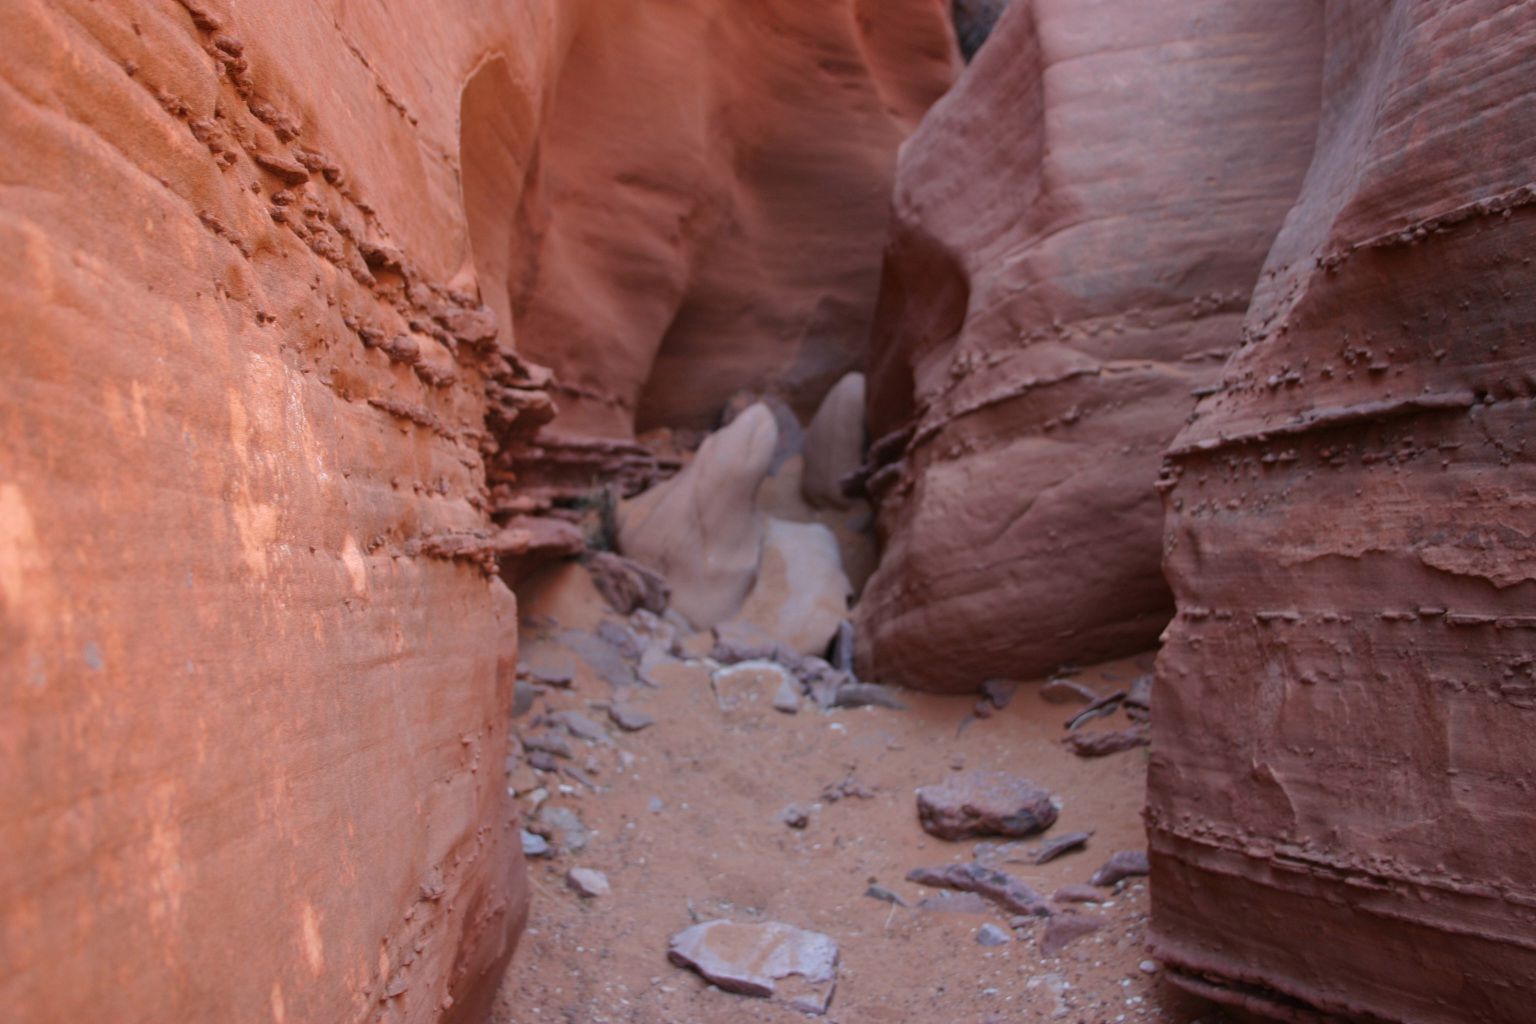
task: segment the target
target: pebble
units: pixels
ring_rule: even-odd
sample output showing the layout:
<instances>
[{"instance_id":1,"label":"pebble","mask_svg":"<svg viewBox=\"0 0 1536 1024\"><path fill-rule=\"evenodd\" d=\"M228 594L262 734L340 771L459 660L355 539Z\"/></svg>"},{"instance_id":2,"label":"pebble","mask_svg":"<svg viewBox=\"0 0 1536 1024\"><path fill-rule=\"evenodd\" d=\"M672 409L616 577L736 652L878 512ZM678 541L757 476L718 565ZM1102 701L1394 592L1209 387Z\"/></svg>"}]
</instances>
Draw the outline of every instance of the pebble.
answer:
<instances>
[{"instance_id":1,"label":"pebble","mask_svg":"<svg viewBox=\"0 0 1536 1024\"><path fill-rule=\"evenodd\" d=\"M772 705L775 710L788 714L797 714L800 708L800 687L797 681L786 676L780 684L773 698Z\"/></svg>"},{"instance_id":2,"label":"pebble","mask_svg":"<svg viewBox=\"0 0 1536 1024\"><path fill-rule=\"evenodd\" d=\"M637 732L655 724L655 719L644 712L626 705L616 703L609 706L608 713L611 720L622 729L628 732Z\"/></svg>"},{"instance_id":3,"label":"pebble","mask_svg":"<svg viewBox=\"0 0 1536 1024\"><path fill-rule=\"evenodd\" d=\"M608 895L611 891L609 882L605 874L596 870L584 868L571 868L566 876L567 884L582 897L593 898Z\"/></svg>"},{"instance_id":4,"label":"pebble","mask_svg":"<svg viewBox=\"0 0 1536 1024\"><path fill-rule=\"evenodd\" d=\"M1144 973L1150 975L1155 974L1159 971L1161 966L1157 961L1151 959L1147 959L1140 962L1139 969Z\"/></svg>"},{"instance_id":5,"label":"pebble","mask_svg":"<svg viewBox=\"0 0 1536 1024\"><path fill-rule=\"evenodd\" d=\"M808 826L810 819L809 812L799 804L790 804L782 811L780 817L782 822L792 829L803 830Z\"/></svg>"},{"instance_id":6,"label":"pebble","mask_svg":"<svg viewBox=\"0 0 1536 1024\"><path fill-rule=\"evenodd\" d=\"M546 838L522 829L520 834L524 855L528 857L546 857L551 855L551 848Z\"/></svg>"},{"instance_id":7,"label":"pebble","mask_svg":"<svg viewBox=\"0 0 1536 1024\"><path fill-rule=\"evenodd\" d=\"M978 944L988 947L1000 946L1011 941L1010 935L1001 928L991 923L985 923L978 928L975 937Z\"/></svg>"}]
</instances>

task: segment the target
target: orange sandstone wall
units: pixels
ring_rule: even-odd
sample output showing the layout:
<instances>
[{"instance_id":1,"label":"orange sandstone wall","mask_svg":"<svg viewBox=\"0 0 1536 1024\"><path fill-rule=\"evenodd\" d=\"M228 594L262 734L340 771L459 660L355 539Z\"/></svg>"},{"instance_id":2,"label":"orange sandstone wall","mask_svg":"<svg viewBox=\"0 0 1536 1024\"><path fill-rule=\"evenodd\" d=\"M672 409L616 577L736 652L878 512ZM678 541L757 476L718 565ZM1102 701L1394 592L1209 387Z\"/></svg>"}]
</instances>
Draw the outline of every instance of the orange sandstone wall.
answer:
<instances>
[{"instance_id":1,"label":"orange sandstone wall","mask_svg":"<svg viewBox=\"0 0 1536 1024\"><path fill-rule=\"evenodd\" d=\"M456 0L417 6L362 0L177 3L170 0L17 0L0 8L0 290L5 375L0 380L0 904L0 1003L16 1021L474 1021L484 1015L527 901L502 770L516 650L514 601L492 572L508 542L495 523L486 462L553 415L548 372L520 358L514 299L538 351L581 388L621 395L633 411L657 353L746 381L794 364L808 387L847 366L876 214L900 135L948 79L954 49L939 0L762 3ZM731 306L783 296L756 334L726 336ZM568 302L593 335L534 330ZM650 308L650 269L672 281L666 301ZM813 225L822 230L808 249L789 242ZM697 329L667 328L687 306Z\"/></svg>"}]
</instances>

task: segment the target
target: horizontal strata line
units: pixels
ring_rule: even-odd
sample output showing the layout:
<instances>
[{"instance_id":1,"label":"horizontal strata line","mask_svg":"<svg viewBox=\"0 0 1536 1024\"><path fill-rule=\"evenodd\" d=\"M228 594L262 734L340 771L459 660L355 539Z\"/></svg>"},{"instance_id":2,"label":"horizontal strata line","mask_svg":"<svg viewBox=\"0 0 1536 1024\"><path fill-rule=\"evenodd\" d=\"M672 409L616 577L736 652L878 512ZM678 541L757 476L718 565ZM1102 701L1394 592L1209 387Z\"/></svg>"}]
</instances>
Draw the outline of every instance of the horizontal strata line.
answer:
<instances>
[{"instance_id":1,"label":"horizontal strata line","mask_svg":"<svg viewBox=\"0 0 1536 1024\"><path fill-rule=\"evenodd\" d=\"M1433 891L1467 903L1498 904L1522 908L1536 907L1536 895L1528 893L1490 893L1444 880L1418 878L1348 867L1318 856L1278 850L1267 856L1250 853L1228 836L1224 843L1199 838L1153 823L1149 828L1149 835L1160 835L1179 844L1202 850L1214 857L1190 860L1169 851L1163 854L1195 870L1236 878L1279 891L1283 888L1274 884L1265 885L1248 874L1220 864L1223 859L1263 863L1273 870L1329 886L1359 887L1362 882L1371 884L1390 894L1394 886ZM1425 927L1465 937L1496 941L1536 952L1536 938L1516 933L1495 935L1459 924L1461 912L1445 919L1433 919L1409 915L1361 901L1353 903L1356 910L1386 919ZM1524 927L1524 922L1511 922L1512 926Z\"/></svg>"},{"instance_id":2,"label":"horizontal strata line","mask_svg":"<svg viewBox=\"0 0 1536 1024\"><path fill-rule=\"evenodd\" d=\"M1303 414L1288 422L1274 427L1202 440L1172 447L1166 453L1173 458L1207 453L1225 448L1268 443L1275 439L1298 436L1312 431L1364 422L1381 421L1427 412L1460 410L1470 408L1476 404L1477 398L1470 389L1451 392L1423 395L1314 410Z\"/></svg>"}]
</instances>

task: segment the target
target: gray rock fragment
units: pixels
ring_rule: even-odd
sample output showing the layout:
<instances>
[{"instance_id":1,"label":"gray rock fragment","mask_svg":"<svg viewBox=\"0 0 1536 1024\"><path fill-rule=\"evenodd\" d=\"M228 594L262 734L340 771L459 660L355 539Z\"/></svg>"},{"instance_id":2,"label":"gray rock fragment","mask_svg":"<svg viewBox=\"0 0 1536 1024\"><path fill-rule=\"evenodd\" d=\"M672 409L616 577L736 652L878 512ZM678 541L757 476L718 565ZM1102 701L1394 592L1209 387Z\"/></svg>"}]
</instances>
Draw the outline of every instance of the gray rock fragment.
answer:
<instances>
[{"instance_id":1,"label":"gray rock fragment","mask_svg":"<svg viewBox=\"0 0 1536 1024\"><path fill-rule=\"evenodd\" d=\"M667 957L678 966L691 968L726 992L768 998L778 992L778 983L793 975L812 988L829 987L835 982L838 957L838 945L828 936L777 922L747 924L721 919L697 924L671 937Z\"/></svg>"},{"instance_id":2,"label":"gray rock fragment","mask_svg":"<svg viewBox=\"0 0 1536 1024\"><path fill-rule=\"evenodd\" d=\"M1003 945L1011 941L1011 937L1008 932L992 923L985 923L979 927L975 935L977 943L983 946L992 947Z\"/></svg>"}]
</instances>

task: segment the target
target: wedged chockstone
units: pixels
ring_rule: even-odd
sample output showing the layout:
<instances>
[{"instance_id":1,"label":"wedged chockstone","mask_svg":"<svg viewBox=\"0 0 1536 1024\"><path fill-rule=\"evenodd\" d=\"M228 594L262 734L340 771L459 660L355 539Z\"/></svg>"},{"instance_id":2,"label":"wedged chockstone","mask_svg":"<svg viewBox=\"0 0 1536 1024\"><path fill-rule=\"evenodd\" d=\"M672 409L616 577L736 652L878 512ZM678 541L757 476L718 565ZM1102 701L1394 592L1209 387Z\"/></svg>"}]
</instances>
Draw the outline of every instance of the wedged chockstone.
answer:
<instances>
[{"instance_id":1,"label":"wedged chockstone","mask_svg":"<svg viewBox=\"0 0 1536 1024\"><path fill-rule=\"evenodd\" d=\"M953 840L982 836L1024 837L1043 831L1056 822L1057 812L1050 792L1023 777L995 771L974 771L954 775L937 785L922 787L917 790L918 815L923 829L936 837Z\"/></svg>"}]
</instances>

